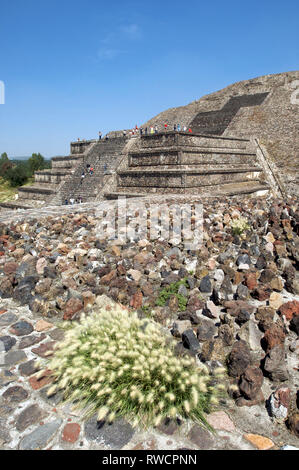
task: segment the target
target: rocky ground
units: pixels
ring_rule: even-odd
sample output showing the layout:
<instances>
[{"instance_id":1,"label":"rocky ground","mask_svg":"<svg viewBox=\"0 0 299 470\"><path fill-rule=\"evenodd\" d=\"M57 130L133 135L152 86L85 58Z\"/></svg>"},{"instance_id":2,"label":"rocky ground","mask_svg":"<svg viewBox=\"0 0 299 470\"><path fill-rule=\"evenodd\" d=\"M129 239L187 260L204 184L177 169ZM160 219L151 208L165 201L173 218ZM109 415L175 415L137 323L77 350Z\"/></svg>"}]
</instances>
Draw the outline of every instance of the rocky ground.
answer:
<instances>
[{"instance_id":1,"label":"rocky ground","mask_svg":"<svg viewBox=\"0 0 299 470\"><path fill-rule=\"evenodd\" d=\"M107 232L105 236L98 230L101 216L95 204L37 212L33 211L0 215L0 444L2 449L277 449L287 446L299 447L298 337L299 329L298 223L299 215L298 201L291 198L285 201L260 198L233 198L203 201L203 244L188 251L175 239L152 239L134 237L130 240L116 240ZM207 419L217 432L213 434L193 423L166 422L158 428L145 431L134 429L124 420L98 427L95 416L85 422L81 414L64 404L58 394L48 399L46 393L51 380L47 374L38 381L35 377L34 361L51 353L55 344L63 338L61 320L76 321L81 314L108 302L118 302L160 323L167 333L177 337L177 354L192 354L212 368L221 364L227 368L226 385L227 394ZM231 221L241 217L247 217L249 228L242 236L232 234ZM113 218L113 206L106 205L107 217Z\"/></svg>"}]
</instances>

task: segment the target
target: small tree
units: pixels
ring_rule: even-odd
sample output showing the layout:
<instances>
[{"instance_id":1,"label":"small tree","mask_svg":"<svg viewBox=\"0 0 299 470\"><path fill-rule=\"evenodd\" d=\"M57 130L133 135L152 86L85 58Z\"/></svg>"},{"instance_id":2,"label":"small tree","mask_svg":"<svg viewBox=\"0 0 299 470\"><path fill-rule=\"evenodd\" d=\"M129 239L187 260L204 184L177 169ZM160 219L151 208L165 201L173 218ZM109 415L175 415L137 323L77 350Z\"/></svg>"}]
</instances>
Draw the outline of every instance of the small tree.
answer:
<instances>
[{"instance_id":1,"label":"small tree","mask_svg":"<svg viewBox=\"0 0 299 470\"><path fill-rule=\"evenodd\" d=\"M5 152L1 154L0 161L0 165L4 162L9 160L8 156L6 152Z\"/></svg>"},{"instance_id":2,"label":"small tree","mask_svg":"<svg viewBox=\"0 0 299 470\"><path fill-rule=\"evenodd\" d=\"M44 158L39 152L38 154L34 153L33 153L31 157L28 160L28 162L31 173L32 174L36 171L40 170L45 168L46 163Z\"/></svg>"},{"instance_id":3,"label":"small tree","mask_svg":"<svg viewBox=\"0 0 299 470\"><path fill-rule=\"evenodd\" d=\"M11 186L15 187L20 186L27 182L28 178L30 175L28 173L28 169L26 165L22 163L16 166L10 168L5 172L4 177L5 179L9 181Z\"/></svg>"}]
</instances>

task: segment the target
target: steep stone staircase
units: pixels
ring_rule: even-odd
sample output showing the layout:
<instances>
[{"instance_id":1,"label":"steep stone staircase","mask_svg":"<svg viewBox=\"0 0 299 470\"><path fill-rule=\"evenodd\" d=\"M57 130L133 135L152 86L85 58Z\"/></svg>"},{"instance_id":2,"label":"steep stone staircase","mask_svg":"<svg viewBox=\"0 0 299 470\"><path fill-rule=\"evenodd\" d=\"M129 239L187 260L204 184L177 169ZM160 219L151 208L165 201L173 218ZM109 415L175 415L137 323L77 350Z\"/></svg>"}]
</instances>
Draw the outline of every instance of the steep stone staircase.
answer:
<instances>
[{"instance_id":1,"label":"steep stone staircase","mask_svg":"<svg viewBox=\"0 0 299 470\"><path fill-rule=\"evenodd\" d=\"M106 199L114 199L121 195L129 197L144 196L151 194L166 194L229 195L254 193L270 190L269 186L265 181L265 176L262 169L257 160L256 150L250 140L237 138L179 132L167 132L141 136L137 148L129 153L126 168L117 171L117 191L105 194Z\"/></svg>"},{"instance_id":2,"label":"steep stone staircase","mask_svg":"<svg viewBox=\"0 0 299 470\"><path fill-rule=\"evenodd\" d=\"M116 168L121 157L123 149L128 139L124 137L116 137L106 140L101 140L97 142L91 152L84 157L82 161L78 166L71 179L68 179L60 189L55 198L52 202L63 204L65 200L82 198L83 202L93 201L101 190L105 180L105 176L111 174ZM93 173L92 175L87 172L87 167L88 163L93 169ZM83 170L86 176L82 179L81 177Z\"/></svg>"}]
</instances>

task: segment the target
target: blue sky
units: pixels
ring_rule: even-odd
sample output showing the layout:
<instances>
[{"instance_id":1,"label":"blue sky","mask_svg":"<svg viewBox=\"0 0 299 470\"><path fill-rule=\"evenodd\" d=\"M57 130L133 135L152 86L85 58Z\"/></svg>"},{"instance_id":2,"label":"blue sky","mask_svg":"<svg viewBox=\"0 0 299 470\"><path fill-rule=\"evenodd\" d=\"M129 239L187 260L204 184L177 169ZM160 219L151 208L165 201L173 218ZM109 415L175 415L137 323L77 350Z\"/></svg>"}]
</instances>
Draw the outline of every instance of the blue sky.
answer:
<instances>
[{"instance_id":1,"label":"blue sky","mask_svg":"<svg viewBox=\"0 0 299 470\"><path fill-rule=\"evenodd\" d=\"M230 0L192 1L154 1L48 0L0 0L0 80L5 83L5 104L0 106L0 153L5 151L12 157L40 152L46 157L68 154L70 140L96 138L99 130L105 133L111 130L133 127L142 123L167 108L183 105L235 82L267 74L298 70L298 45L299 1L253 0L246 2Z\"/></svg>"}]
</instances>

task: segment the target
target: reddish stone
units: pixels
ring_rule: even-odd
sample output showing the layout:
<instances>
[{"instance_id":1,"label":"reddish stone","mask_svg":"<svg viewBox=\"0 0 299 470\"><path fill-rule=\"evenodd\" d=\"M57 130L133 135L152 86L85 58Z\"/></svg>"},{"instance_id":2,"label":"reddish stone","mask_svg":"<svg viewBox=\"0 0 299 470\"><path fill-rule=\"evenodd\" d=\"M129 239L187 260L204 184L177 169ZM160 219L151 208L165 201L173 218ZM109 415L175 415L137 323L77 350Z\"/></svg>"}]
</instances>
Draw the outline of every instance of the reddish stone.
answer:
<instances>
[{"instance_id":1,"label":"reddish stone","mask_svg":"<svg viewBox=\"0 0 299 470\"><path fill-rule=\"evenodd\" d=\"M53 379L53 377L51 377L52 371L48 369L44 372L44 373L43 377L38 380L37 380L35 376L31 376L29 379L29 383L31 386L33 390L38 390L51 383L52 383Z\"/></svg>"},{"instance_id":2,"label":"reddish stone","mask_svg":"<svg viewBox=\"0 0 299 470\"><path fill-rule=\"evenodd\" d=\"M32 351L34 353L40 356L41 357L47 357L49 356L49 352L53 353L54 347L54 346L56 343L55 341L52 341L42 344L37 348L33 348Z\"/></svg>"},{"instance_id":3,"label":"reddish stone","mask_svg":"<svg viewBox=\"0 0 299 470\"><path fill-rule=\"evenodd\" d=\"M257 286L257 282L256 273L254 272L250 272L245 274L245 284L249 290L254 290Z\"/></svg>"},{"instance_id":4,"label":"reddish stone","mask_svg":"<svg viewBox=\"0 0 299 470\"><path fill-rule=\"evenodd\" d=\"M74 298L70 298L72 299L69 299L65 306L63 320L70 320L75 314L83 309L83 303L79 300L81 299Z\"/></svg>"},{"instance_id":5,"label":"reddish stone","mask_svg":"<svg viewBox=\"0 0 299 470\"><path fill-rule=\"evenodd\" d=\"M287 320L292 320L293 317L297 315L299 315L299 301L295 300L292 301L290 301L282 305L279 309L279 310L282 316L283 314Z\"/></svg>"},{"instance_id":6,"label":"reddish stone","mask_svg":"<svg viewBox=\"0 0 299 470\"><path fill-rule=\"evenodd\" d=\"M131 298L130 302L130 306L134 308L135 309L141 308L143 299L143 295L141 291L137 291Z\"/></svg>"},{"instance_id":7,"label":"reddish stone","mask_svg":"<svg viewBox=\"0 0 299 470\"><path fill-rule=\"evenodd\" d=\"M260 288L256 288L253 292L252 296L258 300L260 301L264 301L270 298L271 290L270 288L266 287L262 287Z\"/></svg>"},{"instance_id":8,"label":"reddish stone","mask_svg":"<svg viewBox=\"0 0 299 470\"><path fill-rule=\"evenodd\" d=\"M124 266L121 264L117 266L117 271L119 275L124 275L126 274L126 270Z\"/></svg>"},{"instance_id":9,"label":"reddish stone","mask_svg":"<svg viewBox=\"0 0 299 470\"><path fill-rule=\"evenodd\" d=\"M76 442L79 436L80 432L81 429L79 424L75 423L68 423L70 424L66 424L63 430L62 436L62 440L68 442L72 443Z\"/></svg>"},{"instance_id":10,"label":"reddish stone","mask_svg":"<svg viewBox=\"0 0 299 470\"><path fill-rule=\"evenodd\" d=\"M7 312L7 310L5 309L1 309L0 311L0 315L1 315Z\"/></svg>"},{"instance_id":11,"label":"reddish stone","mask_svg":"<svg viewBox=\"0 0 299 470\"><path fill-rule=\"evenodd\" d=\"M13 262L8 262L10 263L6 263L3 269L5 274L10 274L15 273L19 265L17 263Z\"/></svg>"},{"instance_id":12,"label":"reddish stone","mask_svg":"<svg viewBox=\"0 0 299 470\"><path fill-rule=\"evenodd\" d=\"M282 327L277 324L273 324L269 329L267 329L263 338L263 342L264 342L266 348L266 352L268 352L276 346L280 346L283 347L285 339L285 334Z\"/></svg>"},{"instance_id":13,"label":"reddish stone","mask_svg":"<svg viewBox=\"0 0 299 470\"><path fill-rule=\"evenodd\" d=\"M116 276L117 275L117 271L116 270L112 270L107 274L102 277L100 281L100 284L108 285Z\"/></svg>"}]
</instances>

